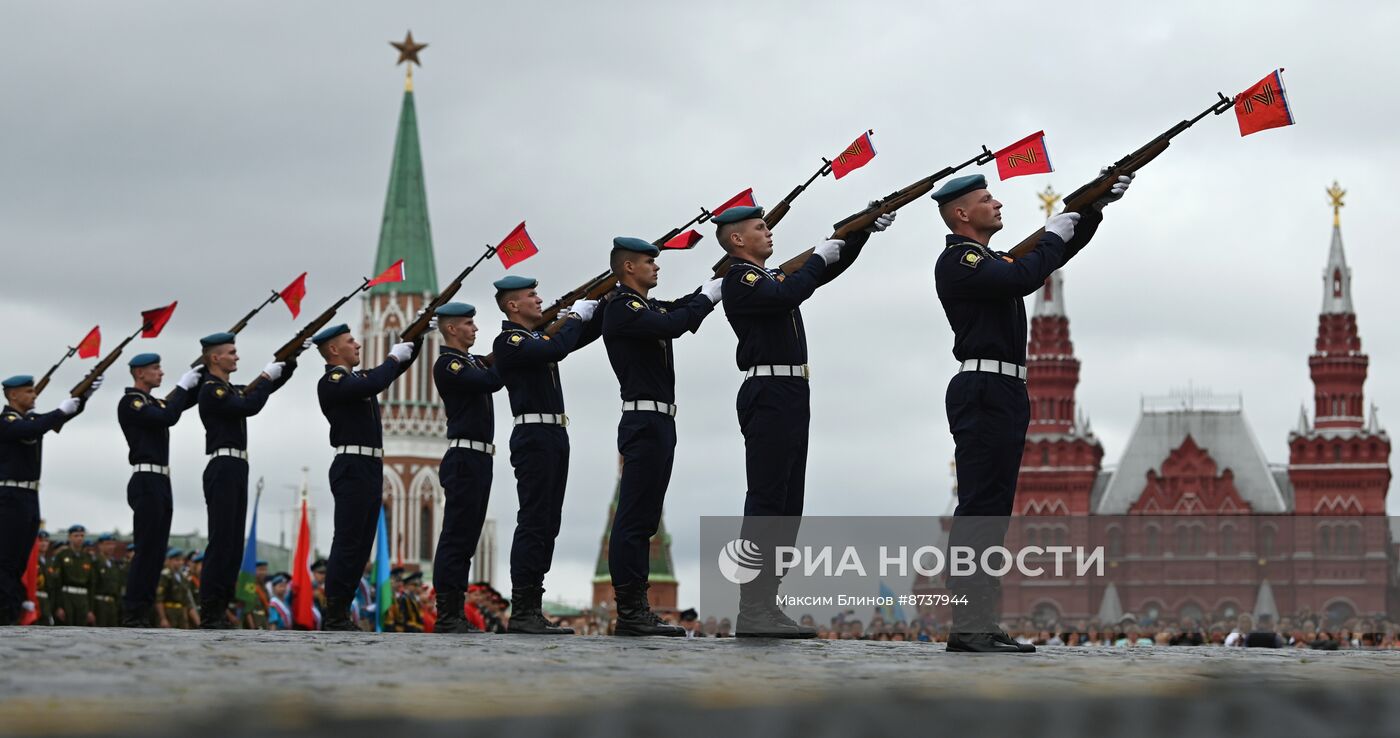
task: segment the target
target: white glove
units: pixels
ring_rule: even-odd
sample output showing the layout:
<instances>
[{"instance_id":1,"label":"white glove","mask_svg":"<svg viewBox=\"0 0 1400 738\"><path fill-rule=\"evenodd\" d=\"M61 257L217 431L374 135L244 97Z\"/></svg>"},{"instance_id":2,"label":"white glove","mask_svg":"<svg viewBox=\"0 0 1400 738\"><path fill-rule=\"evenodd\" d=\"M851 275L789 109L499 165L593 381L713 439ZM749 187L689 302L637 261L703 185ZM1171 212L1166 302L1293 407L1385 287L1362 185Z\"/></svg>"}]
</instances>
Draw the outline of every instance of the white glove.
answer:
<instances>
[{"instance_id":1,"label":"white glove","mask_svg":"<svg viewBox=\"0 0 1400 738\"><path fill-rule=\"evenodd\" d=\"M304 340L301 346L301 350L304 351L309 350L314 345L314 341L309 338Z\"/></svg>"},{"instance_id":2,"label":"white glove","mask_svg":"<svg viewBox=\"0 0 1400 738\"><path fill-rule=\"evenodd\" d=\"M282 362L278 362L274 361L265 366L262 373L268 376L270 380L275 381L281 377L285 364Z\"/></svg>"},{"instance_id":3,"label":"white glove","mask_svg":"<svg viewBox=\"0 0 1400 738\"><path fill-rule=\"evenodd\" d=\"M865 229L869 232L874 233L882 232L891 226L896 216L896 212L890 212L878 216L872 225Z\"/></svg>"},{"instance_id":4,"label":"white glove","mask_svg":"<svg viewBox=\"0 0 1400 738\"><path fill-rule=\"evenodd\" d=\"M76 415L80 406L80 402L78 398L68 397L59 404L58 409L66 415L70 417Z\"/></svg>"},{"instance_id":5,"label":"white glove","mask_svg":"<svg viewBox=\"0 0 1400 738\"><path fill-rule=\"evenodd\" d=\"M577 315L585 322L591 320L597 309L599 302L596 300L581 300L571 305L570 312Z\"/></svg>"},{"instance_id":6,"label":"white glove","mask_svg":"<svg viewBox=\"0 0 1400 738\"><path fill-rule=\"evenodd\" d=\"M700 287L700 292L711 302L716 305L721 301L722 297L721 287L724 280L717 278L708 281Z\"/></svg>"},{"instance_id":7,"label":"white glove","mask_svg":"<svg viewBox=\"0 0 1400 738\"><path fill-rule=\"evenodd\" d=\"M438 326L438 319L436 315L429 320L428 327L428 331L437 330Z\"/></svg>"},{"instance_id":8,"label":"white glove","mask_svg":"<svg viewBox=\"0 0 1400 738\"><path fill-rule=\"evenodd\" d=\"M1079 213L1067 212L1057 214L1049 218L1045 226L1045 231L1059 236L1063 241L1067 242L1072 238L1077 224L1081 217Z\"/></svg>"},{"instance_id":9,"label":"white glove","mask_svg":"<svg viewBox=\"0 0 1400 738\"><path fill-rule=\"evenodd\" d=\"M826 265L830 266L836 264L840 259L841 250L845 242L842 240L827 240L815 247L814 251L816 255L822 258Z\"/></svg>"},{"instance_id":10,"label":"white glove","mask_svg":"<svg viewBox=\"0 0 1400 738\"><path fill-rule=\"evenodd\" d=\"M188 391L193 390L199 382L203 365L201 364L192 368L183 374L178 381L177 386Z\"/></svg>"},{"instance_id":11,"label":"white glove","mask_svg":"<svg viewBox=\"0 0 1400 738\"><path fill-rule=\"evenodd\" d=\"M94 381L89 391L89 395L94 392L98 390L102 386L105 379L105 375L99 375Z\"/></svg>"},{"instance_id":12,"label":"white glove","mask_svg":"<svg viewBox=\"0 0 1400 738\"><path fill-rule=\"evenodd\" d=\"M390 358L400 363L406 362L413 356L413 344L408 342L401 342L393 345L388 352Z\"/></svg>"},{"instance_id":13,"label":"white glove","mask_svg":"<svg viewBox=\"0 0 1400 738\"><path fill-rule=\"evenodd\" d=\"M1110 194L1102 198L1095 202L1095 207L1101 210L1105 206L1122 198L1135 177L1135 173L1130 175L1119 175L1116 182L1111 187ZM1105 167L1100 174L1105 174L1109 169Z\"/></svg>"}]
</instances>

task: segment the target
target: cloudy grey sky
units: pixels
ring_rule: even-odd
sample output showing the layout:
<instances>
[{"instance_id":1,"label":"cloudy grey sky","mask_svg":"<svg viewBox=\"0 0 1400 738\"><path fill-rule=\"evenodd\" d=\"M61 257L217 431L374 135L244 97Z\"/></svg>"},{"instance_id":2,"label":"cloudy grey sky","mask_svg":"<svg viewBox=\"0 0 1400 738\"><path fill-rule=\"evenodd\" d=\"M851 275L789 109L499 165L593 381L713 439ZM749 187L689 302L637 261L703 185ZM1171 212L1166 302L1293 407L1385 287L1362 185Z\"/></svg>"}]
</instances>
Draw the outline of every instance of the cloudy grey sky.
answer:
<instances>
[{"instance_id":1,"label":"cloudy grey sky","mask_svg":"<svg viewBox=\"0 0 1400 738\"><path fill-rule=\"evenodd\" d=\"M1169 4L915 3L513 3L226 3L5 3L0 146L0 234L6 257L0 373L40 372L96 322L111 345L144 310L178 298L181 307L161 338L132 347L184 359L199 335L225 328L263 294L307 269L312 314L371 270L403 81L388 42L410 29L429 45L417 76L417 102L438 265L446 278L525 218L543 253L516 269L540 278L544 293L558 294L603 268L612 235L654 236L749 185L770 205L862 130L875 128L879 157L845 180L818 182L776 231L779 258L815 244L837 219L931 171L1044 128L1058 172L993 184L1007 228L992 245L1007 248L1041 223L1034 193L1049 183L1066 192L1166 127L1282 66L1299 125L1240 139L1232 115L1204 120L1147 170L1065 277L1074 342L1084 368L1078 396L1115 463L1137 416L1140 398L1188 385L1243 395L1245 410L1271 461L1287 461L1286 435L1311 392L1308 372L1332 217L1323 190L1336 177L1351 193L1342 218L1364 348L1372 358L1366 398L1400 418L1400 351L1390 316L1400 313L1400 297L1383 275L1396 273L1393 173L1400 165L1392 30L1400 24L1400 6L1376 3ZM944 389L952 368L950 332L933 295L931 268L944 232L928 203L907 207L893 231L874 239L859 265L804 306L814 369L809 514L939 514L950 499ZM699 516L740 512L744 483L731 329L717 313L697 335L677 342L680 447L666 512L683 581L696 582ZM574 456L550 595L584 602L615 474L616 385L600 343L564 363ZM47 444L42 507L50 526L129 527L124 444L113 411L123 377L116 371L88 414ZM277 540L277 509L290 507L301 466L310 466L322 548L329 545L328 450L311 372L299 376L250 424L253 476L268 480L261 538ZM192 416L175 429L176 531L204 529L202 431ZM710 232L700 249L665 257L659 296L688 292L705 277L717 249ZM296 325L275 306L239 339L247 378ZM491 509L507 542L516 508L509 464L498 456ZM501 271L493 264L461 293L495 323L486 284ZM70 362L54 387L71 387L83 366ZM498 412L498 440L508 437L508 416ZM699 595L682 584L683 604Z\"/></svg>"}]
</instances>

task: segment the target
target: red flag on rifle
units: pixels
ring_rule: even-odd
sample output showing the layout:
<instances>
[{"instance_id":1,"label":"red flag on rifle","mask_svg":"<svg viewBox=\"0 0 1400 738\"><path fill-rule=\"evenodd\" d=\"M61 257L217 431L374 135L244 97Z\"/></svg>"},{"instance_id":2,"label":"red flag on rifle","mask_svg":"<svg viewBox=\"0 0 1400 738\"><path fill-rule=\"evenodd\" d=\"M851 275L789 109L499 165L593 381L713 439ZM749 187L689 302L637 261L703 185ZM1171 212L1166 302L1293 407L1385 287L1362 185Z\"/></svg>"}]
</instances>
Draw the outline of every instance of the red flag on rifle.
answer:
<instances>
[{"instance_id":1,"label":"red flag on rifle","mask_svg":"<svg viewBox=\"0 0 1400 738\"><path fill-rule=\"evenodd\" d=\"M285 303L295 320L299 315L302 301L306 294L305 280L308 273L304 272L279 293L280 299Z\"/></svg>"},{"instance_id":2,"label":"red flag on rifle","mask_svg":"<svg viewBox=\"0 0 1400 738\"><path fill-rule=\"evenodd\" d=\"M872 140L873 130L869 130L860 136L835 159L831 163L831 171L835 178L839 179L870 162L876 153Z\"/></svg>"},{"instance_id":3,"label":"red flag on rifle","mask_svg":"<svg viewBox=\"0 0 1400 738\"><path fill-rule=\"evenodd\" d=\"M142 312L143 330L141 334L143 338L155 338L159 335L172 316L178 303L173 301L170 305Z\"/></svg>"},{"instance_id":4,"label":"red flag on rifle","mask_svg":"<svg viewBox=\"0 0 1400 738\"><path fill-rule=\"evenodd\" d=\"M100 327L94 326L76 347L78 357L84 359L97 357L100 352L101 336L100 331Z\"/></svg>"},{"instance_id":5,"label":"red flag on rifle","mask_svg":"<svg viewBox=\"0 0 1400 738\"><path fill-rule=\"evenodd\" d=\"M724 203L713 209L712 215L718 215L728 209L741 206L748 207L756 207L757 205L753 195L753 189L749 188L734 196Z\"/></svg>"},{"instance_id":6,"label":"red flag on rifle","mask_svg":"<svg viewBox=\"0 0 1400 738\"><path fill-rule=\"evenodd\" d=\"M691 229L677 235L668 240L660 248L665 249L683 250L692 248L704 237L693 229Z\"/></svg>"},{"instance_id":7,"label":"red flag on rifle","mask_svg":"<svg viewBox=\"0 0 1400 738\"><path fill-rule=\"evenodd\" d=\"M1241 137L1264 130L1291 125L1295 123L1281 78L1282 69L1278 69L1250 88L1236 96L1234 105Z\"/></svg>"},{"instance_id":8,"label":"red flag on rifle","mask_svg":"<svg viewBox=\"0 0 1400 738\"><path fill-rule=\"evenodd\" d=\"M497 254L504 268L508 268L538 253L538 249L526 229L526 224L523 220L496 248Z\"/></svg>"},{"instance_id":9,"label":"red flag on rifle","mask_svg":"<svg viewBox=\"0 0 1400 738\"><path fill-rule=\"evenodd\" d=\"M1012 177L1040 173L1050 173L1053 169L1044 140L1044 131L1038 131L994 153L1000 179L1005 180Z\"/></svg>"},{"instance_id":10,"label":"red flag on rifle","mask_svg":"<svg viewBox=\"0 0 1400 738\"><path fill-rule=\"evenodd\" d=\"M402 282L405 278L404 261L400 259L366 284L365 289L381 284Z\"/></svg>"}]
</instances>

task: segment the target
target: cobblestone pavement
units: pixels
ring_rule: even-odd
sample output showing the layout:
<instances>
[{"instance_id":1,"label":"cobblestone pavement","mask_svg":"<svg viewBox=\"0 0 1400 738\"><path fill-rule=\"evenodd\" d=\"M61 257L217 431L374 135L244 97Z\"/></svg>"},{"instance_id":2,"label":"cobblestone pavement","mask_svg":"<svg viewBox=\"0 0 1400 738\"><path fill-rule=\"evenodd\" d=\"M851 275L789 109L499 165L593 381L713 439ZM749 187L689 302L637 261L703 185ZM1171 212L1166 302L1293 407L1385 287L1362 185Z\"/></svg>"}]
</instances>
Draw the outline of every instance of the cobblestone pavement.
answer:
<instances>
[{"instance_id":1,"label":"cobblestone pavement","mask_svg":"<svg viewBox=\"0 0 1400 738\"><path fill-rule=\"evenodd\" d=\"M483 730L521 735L679 736L896 735L903 732L1016 735L1400 735L1400 652L1257 650L1213 648L1046 648L1036 655L1012 657L947 654L940 645L877 642L769 641L539 637L8 628L0 630L0 734L153 735L176 734L385 736L403 733L457 735Z\"/></svg>"}]
</instances>

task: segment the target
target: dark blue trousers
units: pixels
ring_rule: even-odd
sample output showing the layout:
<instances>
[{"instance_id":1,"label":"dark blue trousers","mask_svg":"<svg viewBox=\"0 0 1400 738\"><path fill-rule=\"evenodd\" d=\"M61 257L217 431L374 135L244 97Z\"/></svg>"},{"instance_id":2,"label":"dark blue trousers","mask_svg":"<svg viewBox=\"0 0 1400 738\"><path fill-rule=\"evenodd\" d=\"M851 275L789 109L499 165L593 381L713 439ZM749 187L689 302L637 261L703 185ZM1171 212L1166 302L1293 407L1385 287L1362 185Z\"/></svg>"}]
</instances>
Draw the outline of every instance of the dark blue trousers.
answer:
<instances>
[{"instance_id":1,"label":"dark blue trousers","mask_svg":"<svg viewBox=\"0 0 1400 738\"><path fill-rule=\"evenodd\" d=\"M619 489L619 498L610 535L608 555L611 578L615 587L645 583L649 578L650 540L659 528L665 497L672 471L676 441L675 419L666 414L649 411L630 411L622 414L618 430L618 448L623 460Z\"/></svg>"},{"instance_id":2,"label":"dark blue trousers","mask_svg":"<svg viewBox=\"0 0 1400 738\"><path fill-rule=\"evenodd\" d=\"M352 599L368 562L377 533L378 521L383 504L384 473L382 459L363 455L339 454L334 458L329 471L329 481L335 505L333 538L327 564L325 591L327 600L337 598L347 601Z\"/></svg>"},{"instance_id":3,"label":"dark blue trousers","mask_svg":"<svg viewBox=\"0 0 1400 738\"><path fill-rule=\"evenodd\" d=\"M133 541L135 548L129 569L123 603L127 611L144 612L154 605L159 578L165 561L173 511L171 480L165 475L148 472L132 473L127 490L128 503L133 512Z\"/></svg>"},{"instance_id":4,"label":"dark blue trousers","mask_svg":"<svg viewBox=\"0 0 1400 738\"><path fill-rule=\"evenodd\" d=\"M968 597L968 605L954 607L954 628L963 631L992 627L999 618L1000 580L980 571L981 552L989 547L1003 545L1012 510L1030 415L1030 409L1026 383L1013 377L984 372L963 372L954 376L947 389L945 403L950 430L954 438L958 496L948 545L970 547L975 553L979 569L971 576L947 578L950 591Z\"/></svg>"},{"instance_id":5,"label":"dark blue trousers","mask_svg":"<svg viewBox=\"0 0 1400 738\"><path fill-rule=\"evenodd\" d=\"M244 546L249 469L247 461L232 457L215 457L209 460L203 475L203 484L208 520L209 542L205 551L199 595L201 602L225 603L233 599Z\"/></svg>"},{"instance_id":6,"label":"dark blue trousers","mask_svg":"<svg viewBox=\"0 0 1400 738\"><path fill-rule=\"evenodd\" d=\"M742 536L758 545L764 556L763 579L773 581L775 547L795 545L803 510L810 417L810 386L806 379L781 377L748 378L739 389L736 407L744 440L748 488L745 500Z\"/></svg>"},{"instance_id":7,"label":"dark blue trousers","mask_svg":"<svg viewBox=\"0 0 1400 738\"><path fill-rule=\"evenodd\" d=\"M493 475L493 457L485 453L463 448L452 448L446 452L439 469L440 481L444 491L443 527L437 543L433 564L434 587L437 592L465 592L470 584L471 559L477 547L486 515Z\"/></svg>"},{"instance_id":8,"label":"dark blue trousers","mask_svg":"<svg viewBox=\"0 0 1400 738\"><path fill-rule=\"evenodd\" d=\"M0 487L0 623L6 623L19 616L24 602L27 598L27 592L22 580L38 533L40 522L38 495L36 491L11 487Z\"/></svg>"},{"instance_id":9,"label":"dark blue trousers","mask_svg":"<svg viewBox=\"0 0 1400 738\"><path fill-rule=\"evenodd\" d=\"M551 567L555 541L560 530L563 500L567 483L570 448L567 432L562 426L542 424L522 424L514 427L510 443L512 464L517 481L519 507L510 560L512 587L529 588L542 586L545 575Z\"/></svg>"}]
</instances>

